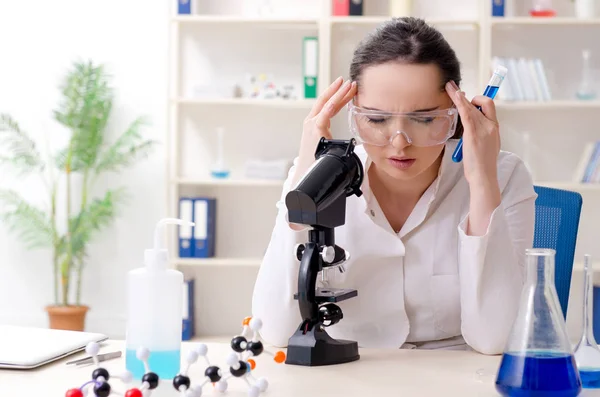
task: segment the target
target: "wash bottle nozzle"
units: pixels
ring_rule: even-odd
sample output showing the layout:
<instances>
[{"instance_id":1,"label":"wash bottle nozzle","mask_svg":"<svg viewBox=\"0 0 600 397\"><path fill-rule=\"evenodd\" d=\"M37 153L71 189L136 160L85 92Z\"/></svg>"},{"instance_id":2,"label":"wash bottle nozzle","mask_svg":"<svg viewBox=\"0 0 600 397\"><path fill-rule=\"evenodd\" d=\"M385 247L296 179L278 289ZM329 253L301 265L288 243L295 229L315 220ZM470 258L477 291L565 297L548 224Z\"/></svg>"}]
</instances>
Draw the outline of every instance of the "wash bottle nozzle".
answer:
<instances>
[{"instance_id":1,"label":"wash bottle nozzle","mask_svg":"<svg viewBox=\"0 0 600 397\"><path fill-rule=\"evenodd\" d=\"M164 226L167 224L173 224L195 226L193 222L183 220L175 218L164 218L157 222L154 233L154 248L145 250L145 263L148 268L156 269L161 268L166 268L168 261L168 250L161 247L161 238L163 234Z\"/></svg>"}]
</instances>

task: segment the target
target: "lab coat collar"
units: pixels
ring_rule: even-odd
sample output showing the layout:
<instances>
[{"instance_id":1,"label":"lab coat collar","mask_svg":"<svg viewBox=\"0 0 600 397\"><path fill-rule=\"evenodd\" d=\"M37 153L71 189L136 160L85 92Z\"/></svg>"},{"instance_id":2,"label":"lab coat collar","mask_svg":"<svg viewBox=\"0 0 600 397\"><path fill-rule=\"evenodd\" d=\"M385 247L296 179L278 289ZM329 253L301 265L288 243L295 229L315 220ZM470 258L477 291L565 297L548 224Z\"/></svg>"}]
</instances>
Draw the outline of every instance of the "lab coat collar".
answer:
<instances>
[{"instance_id":1,"label":"lab coat collar","mask_svg":"<svg viewBox=\"0 0 600 397\"><path fill-rule=\"evenodd\" d=\"M463 170L462 163L456 163L452 161L452 155L459 140L451 139L446 143L440 167L438 171L438 176L422 196L400 232L398 237L403 237L423 222L430 212L435 202L446 195L453 187L462 174ZM365 213L372 213L374 207L378 205L369 184L368 170L372 164L372 160L368 156L363 146L361 145L356 147L355 152L362 161L364 169L364 174L361 189L363 193L363 197L362 201Z\"/></svg>"}]
</instances>

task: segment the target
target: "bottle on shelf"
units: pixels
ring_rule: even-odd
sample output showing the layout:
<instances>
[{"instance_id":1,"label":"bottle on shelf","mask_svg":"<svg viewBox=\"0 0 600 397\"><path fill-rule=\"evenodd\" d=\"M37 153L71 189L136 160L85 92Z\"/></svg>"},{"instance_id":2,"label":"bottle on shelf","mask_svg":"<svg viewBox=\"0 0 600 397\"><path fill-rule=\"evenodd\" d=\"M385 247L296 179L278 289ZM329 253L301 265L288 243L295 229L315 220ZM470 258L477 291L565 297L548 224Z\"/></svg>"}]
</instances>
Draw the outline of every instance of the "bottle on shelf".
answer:
<instances>
[{"instance_id":1,"label":"bottle on shelf","mask_svg":"<svg viewBox=\"0 0 600 397\"><path fill-rule=\"evenodd\" d=\"M596 93L593 87L592 70L590 62L591 52L587 49L582 50L582 67L580 84L576 93L576 97L580 100L592 100L596 98Z\"/></svg>"},{"instance_id":2,"label":"bottle on shelf","mask_svg":"<svg viewBox=\"0 0 600 397\"><path fill-rule=\"evenodd\" d=\"M593 269L590 255L584 255L584 288L583 311L583 327L581 337L575 349L575 358L582 381L583 388L600 388L600 350L595 339L593 329Z\"/></svg>"},{"instance_id":3,"label":"bottle on shelf","mask_svg":"<svg viewBox=\"0 0 600 397\"><path fill-rule=\"evenodd\" d=\"M220 126L217 130L217 159L213 166L211 170L211 174L213 178L221 179L225 179L229 177L230 172L225 163L224 152L224 128Z\"/></svg>"},{"instance_id":4,"label":"bottle on shelf","mask_svg":"<svg viewBox=\"0 0 600 397\"><path fill-rule=\"evenodd\" d=\"M577 18L584 19L590 19L595 17L595 0L574 0L575 10L575 14Z\"/></svg>"},{"instance_id":5,"label":"bottle on shelf","mask_svg":"<svg viewBox=\"0 0 600 397\"><path fill-rule=\"evenodd\" d=\"M556 17L556 11L553 7L552 0L533 0L532 8L530 10L530 15L533 17Z\"/></svg>"}]
</instances>

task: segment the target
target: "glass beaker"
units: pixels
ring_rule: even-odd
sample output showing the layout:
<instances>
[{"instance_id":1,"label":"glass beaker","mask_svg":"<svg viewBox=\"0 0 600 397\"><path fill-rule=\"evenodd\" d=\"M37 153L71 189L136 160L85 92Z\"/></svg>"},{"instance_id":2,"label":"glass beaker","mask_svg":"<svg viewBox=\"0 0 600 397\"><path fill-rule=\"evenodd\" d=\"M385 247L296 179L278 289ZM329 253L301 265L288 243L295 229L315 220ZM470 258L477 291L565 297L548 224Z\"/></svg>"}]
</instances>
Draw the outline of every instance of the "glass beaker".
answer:
<instances>
[{"instance_id":1,"label":"glass beaker","mask_svg":"<svg viewBox=\"0 0 600 397\"><path fill-rule=\"evenodd\" d=\"M581 338L576 347L574 355L581 377L583 388L600 388L600 350L596 342L593 332L593 269L590 255L584 255L584 285L583 318L583 329Z\"/></svg>"},{"instance_id":2,"label":"glass beaker","mask_svg":"<svg viewBox=\"0 0 600 397\"><path fill-rule=\"evenodd\" d=\"M579 86L576 92L576 97L581 100L592 100L596 98L596 93L593 87L594 81L592 74L592 69L590 60L591 54L590 50L584 49L582 52L582 65L581 76Z\"/></svg>"},{"instance_id":3,"label":"glass beaker","mask_svg":"<svg viewBox=\"0 0 600 397\"><path fill-rule=\"evenodd\" d=\"M503 396L569 397L578 395L581 391L582 387L572 348L567 335L564 318L556 292L554 265L555 251L551 249L527 249L526 282L521 293L519 310L511 331L496 378L496 390Z\"/></svg>"}]
</instances>

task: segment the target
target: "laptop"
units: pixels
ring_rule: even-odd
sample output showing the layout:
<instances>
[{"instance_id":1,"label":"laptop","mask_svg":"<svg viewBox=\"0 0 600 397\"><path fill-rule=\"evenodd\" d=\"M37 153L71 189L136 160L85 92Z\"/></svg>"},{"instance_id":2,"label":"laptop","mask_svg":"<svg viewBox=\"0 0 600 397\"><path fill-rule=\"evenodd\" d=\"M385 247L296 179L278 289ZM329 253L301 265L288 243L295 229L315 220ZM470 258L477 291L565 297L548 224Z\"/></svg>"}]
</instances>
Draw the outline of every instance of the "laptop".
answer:
<instances>
[{"instance_id":1,"label":"laptop","mask_svg":"<svg viewBox=\"0 0 600 397\"><path fill-rule=\"evenodd\" d=\"M95 333L48 329L44 328L17 326L0 325L0 368L19 369L33 369L84 350L89 342L101 342L109 339L106 335Z\"/></svg>"}]
</instances>

